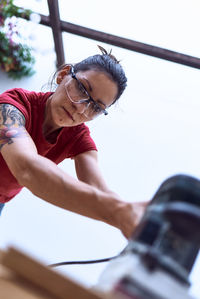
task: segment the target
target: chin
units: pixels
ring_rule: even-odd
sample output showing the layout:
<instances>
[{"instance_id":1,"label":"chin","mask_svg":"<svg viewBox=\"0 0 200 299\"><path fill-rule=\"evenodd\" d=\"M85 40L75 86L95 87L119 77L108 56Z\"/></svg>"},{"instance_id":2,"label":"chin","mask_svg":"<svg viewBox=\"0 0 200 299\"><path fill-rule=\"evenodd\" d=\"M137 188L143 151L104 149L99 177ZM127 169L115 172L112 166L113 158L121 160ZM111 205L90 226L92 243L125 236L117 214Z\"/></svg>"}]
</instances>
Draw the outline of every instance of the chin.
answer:
<instances>
[{"instance_id":1,"label":"chin","mask_svg":"<svg viewBox=\"0 0 200 299\"><path fill-rule=\"evenodd\" d=\"M73 126L73 120L69 119L66 118L66 116L60 113L56 114L55 114L53 118L53 119L55 126L60 128L61 127Z\"/></svg>"}]
</instances>

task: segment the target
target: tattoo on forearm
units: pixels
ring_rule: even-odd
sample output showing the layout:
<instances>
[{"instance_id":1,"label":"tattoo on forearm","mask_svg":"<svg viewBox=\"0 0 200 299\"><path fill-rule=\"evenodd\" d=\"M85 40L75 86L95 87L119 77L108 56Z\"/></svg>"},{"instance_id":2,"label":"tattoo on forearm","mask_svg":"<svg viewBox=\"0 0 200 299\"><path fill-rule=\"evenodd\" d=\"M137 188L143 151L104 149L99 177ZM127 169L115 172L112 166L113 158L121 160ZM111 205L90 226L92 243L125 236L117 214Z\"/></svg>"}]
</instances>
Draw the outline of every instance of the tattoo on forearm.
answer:
<instances>
[{"instance_id":1,"label":"tattoo on forearm","mask_svg":"<svg viewBox=\"0 0 200 299\"><path fill-rule=\"evenodd\" d=\"M24 128L25 124L25 119L23 115L18 109L11 105L7 104L1 104L0 107L0 151L4 145L7 144L11 144L14 142L13 138L28 136L28 134Z\"/></svg>"}]
</instances>

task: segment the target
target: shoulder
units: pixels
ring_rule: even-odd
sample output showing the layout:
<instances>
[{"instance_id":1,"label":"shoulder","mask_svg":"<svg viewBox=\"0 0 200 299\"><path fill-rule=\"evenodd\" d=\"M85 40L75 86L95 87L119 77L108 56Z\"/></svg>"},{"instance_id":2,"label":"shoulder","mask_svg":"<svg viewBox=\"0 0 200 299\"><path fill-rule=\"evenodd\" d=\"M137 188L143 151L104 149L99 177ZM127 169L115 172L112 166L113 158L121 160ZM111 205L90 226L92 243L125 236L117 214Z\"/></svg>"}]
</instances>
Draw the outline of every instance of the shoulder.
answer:
<instances>
[{"instance_id":1,"label":"shoulder","mask_svg":"<svg viewBox=\"0 0 200 299\"><path fill-rule=\"evenodd\" d=\"M36 105L40 105L41 103L45 104L45 103L48 98L52 93L53 92L45 92L47 93L31 91L21 88L12 88L14 89L9 89L4 92L0 95L0 104L6 103L14 106L20 110L23 114L27 114L28 111L31 110L31 106Z\"/></svg>"},{"instance_id":2,"label":"shoulder","mask_svg":"<svg viewBox=\"0 0 200 299\"><path fill-rule=\"evenodd\" d=\"M1 99L6 97L6 98L10 97L11 98L19 97L25 95L27 95L28 96L31 92L25 89L21 88L11 88L13 89L9 89L0 94L0 97Z\"/></svg>"},{"instance_id":3,"label":"shoulder","mask_svg":"<svg viewBox=\"0 0 200 299\"><path fill-rule=\"evenodd\" d=\"M22 88L12 88L14 89L9 89L4 92L0 95L0 105L3 104L8 104L13 106L19 110L23 115L26 121L26 128L29 129L31 123L31 119L33 111L33 107L37 106L36 110L40 110L41 104L44 106L47 99L51 93L49 92L45 93L39 92L30 91Z\"/></svg>"},{"instance_id":4,"label":"shoulder","mask_svg":"<svg viewBox=\"0 0 200 299\"><path fill-rule=\"evenodd\" d=\"M14 89L9 89L4 92L1 94L0 95L0 103L10 101L12 102L13 100L19 102L30 102L38 99L40 100L44 98L45 99L46 99L53 93L51 92L39 92L31 91L21 88L12 88Z\"/></svg>"},{"instance_id":5,"label":"shoulder","mask_svg":"<svg viewBox=\"0 0 200 299\"><path fill-rule=\"evenodd\" d=\"M24 95L24 90L19 88L15 88L7 90L1 94L0 95L0 105L11 105L18 109L21 113L22 112L25 117L27 117L28 116L26 107L25 107L23 99L24 98L23 93Z\"/></svg>"}]
</instances>

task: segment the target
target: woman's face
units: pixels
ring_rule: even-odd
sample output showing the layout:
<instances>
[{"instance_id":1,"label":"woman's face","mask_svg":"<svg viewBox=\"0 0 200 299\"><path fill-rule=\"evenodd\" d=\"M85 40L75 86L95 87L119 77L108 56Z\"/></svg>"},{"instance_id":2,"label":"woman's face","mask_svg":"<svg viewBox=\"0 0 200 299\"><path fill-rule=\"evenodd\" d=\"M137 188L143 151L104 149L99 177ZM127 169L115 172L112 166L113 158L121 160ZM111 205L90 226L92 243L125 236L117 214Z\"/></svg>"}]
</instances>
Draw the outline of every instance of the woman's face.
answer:
<instances>
[{"instance_id":1,"label":"woman's face","mask_svg":"<svg viewBox=\"0 0 200 299\"><path fill-rule=\"evenodd\" d=\"M59 127L74 126L92 120L96 116L95 114L99 107L104 110L112 104L116 97L118 91L117 86L105 73L96 70L80 71L76 73L76 79L71 77L70 70L70 66L69 66L59 72L57 78L57 83L59 84L55 92L49 101L49 109L47 109L47 113L51 115L46 116L50 119L52 127L59 128ZM89 104L88 102L76 103L84 98L84 89L85 87L87 95L89 95L95 101ZM76 94L76 90L79 87L83 87L83 89ZM83 96L80 96L82 92ZM95 105L96 102L99 105Z\"/></svg>"}]
</instances>

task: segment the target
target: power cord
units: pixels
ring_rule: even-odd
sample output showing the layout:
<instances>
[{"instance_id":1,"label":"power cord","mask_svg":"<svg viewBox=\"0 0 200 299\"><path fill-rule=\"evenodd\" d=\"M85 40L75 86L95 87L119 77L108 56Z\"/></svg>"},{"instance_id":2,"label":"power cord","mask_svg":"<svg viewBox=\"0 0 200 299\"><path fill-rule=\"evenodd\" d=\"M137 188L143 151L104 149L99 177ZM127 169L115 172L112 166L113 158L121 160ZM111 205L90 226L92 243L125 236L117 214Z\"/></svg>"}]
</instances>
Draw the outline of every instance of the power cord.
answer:
<instances>
[{"instance_id":1,"label":"power cord","mask_svg":"<svg viewBox=\"0 0 200 299\"><path fill-rule=\"evenodd\" d=\"M49 267L54 267L66 265L84 264L92 264L97 263L106 262L118 257L120 255L116 255L118 256L115 256L107 258L95 260L78 261L70 261L62 262L51 264L50 263Z\"/></svg>"}]
</instances>

